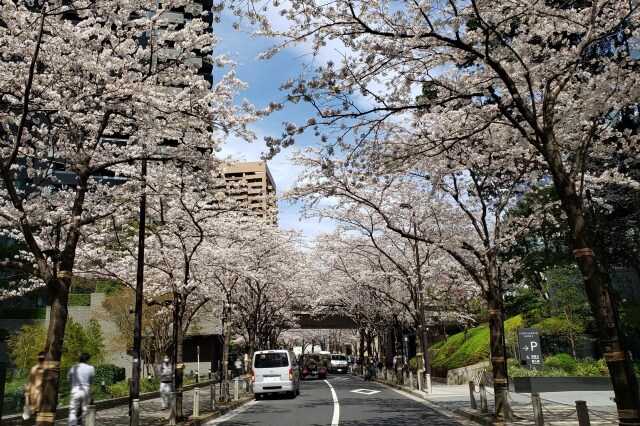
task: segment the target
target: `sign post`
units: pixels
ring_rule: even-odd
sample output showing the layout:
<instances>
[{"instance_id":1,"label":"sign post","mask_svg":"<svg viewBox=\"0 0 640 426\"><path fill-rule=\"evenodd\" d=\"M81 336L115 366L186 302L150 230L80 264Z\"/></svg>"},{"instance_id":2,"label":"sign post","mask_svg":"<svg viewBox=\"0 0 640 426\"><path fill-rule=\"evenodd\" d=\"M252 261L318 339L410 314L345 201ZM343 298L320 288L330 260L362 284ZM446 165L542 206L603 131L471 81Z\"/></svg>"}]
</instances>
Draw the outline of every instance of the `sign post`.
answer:
<instances>
[{"instance_id":1,"label":"sign post","mask_svg":"<svg viewBox=\"0 0 640 426\"><path fill-rule=\"evenodd\" d=\"M537 329L529 328L518 329L518 335L519 353L520 359L523 365L530 369L536 368L538 371L542 371L542 356L540 343L539 332Z\"/></svg>"}]
</instances>

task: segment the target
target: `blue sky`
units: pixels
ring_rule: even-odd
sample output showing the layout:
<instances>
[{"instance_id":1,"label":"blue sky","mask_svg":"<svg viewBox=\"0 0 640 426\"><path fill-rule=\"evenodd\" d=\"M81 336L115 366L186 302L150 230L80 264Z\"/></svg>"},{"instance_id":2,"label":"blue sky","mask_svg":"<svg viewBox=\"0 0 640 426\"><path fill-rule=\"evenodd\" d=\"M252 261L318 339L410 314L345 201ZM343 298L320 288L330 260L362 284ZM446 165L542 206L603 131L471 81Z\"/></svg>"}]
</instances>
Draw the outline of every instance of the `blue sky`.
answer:
<instances>
[{"instance_id":1,"label":"blue sky","mask_svg":"<svg viewBox=\"0 0 640 426\"><path fill-rule=\"evenodd\" d=\"M294 78L299 74L308 51L303 47L285 50L269 60L256 60L256 56L274 44L274 40L250 37L248 31L242 32L233 29L231 25L234 18L227 13L223 13L221 22L213 24L214 33L220 40L215 52L217 54L228 52L237 63L236 72L238 77L249 85L248 89L239 95L238 102L245 98L258 108L265 108L271 101L283 99L286 94L279 90L280 85L290 78ZM251 127L259 135L256 141L249 143L231 137L221 148L221 155L230 155L238 161L259 161L262 153L268 151L263 139L265 135L278 136L283 132L283 121L303 123L314 113L308 105L301 103L294 105L286 105L285 109L263 119ZM298 138L298 145L284 150L273 159L268 161L268 166L276 182L277 192L279 196L290 187L298 176L299 169L290 163L289 156L294 149L315 143L312 134L305 134ZM328 228L328 223L319 223L317 219L299 219L299 205L279 201L279 225L284 228L290 228L302 231L309 238ZM216 77L214 68L214 82Z\"/></svg>"}]
</instances>

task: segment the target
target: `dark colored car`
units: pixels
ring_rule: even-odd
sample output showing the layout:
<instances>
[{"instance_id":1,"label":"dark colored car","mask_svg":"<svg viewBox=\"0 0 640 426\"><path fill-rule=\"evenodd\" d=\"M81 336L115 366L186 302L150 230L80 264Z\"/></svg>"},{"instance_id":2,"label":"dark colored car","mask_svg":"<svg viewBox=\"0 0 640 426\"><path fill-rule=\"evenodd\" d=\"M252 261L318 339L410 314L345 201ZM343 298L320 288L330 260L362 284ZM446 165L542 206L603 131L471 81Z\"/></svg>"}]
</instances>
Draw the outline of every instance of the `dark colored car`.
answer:
<instances>
[{"instance_id":1,"label":"dark colored car","mask_svg":"<svg viewBox=\"0 0 640 426\"><path fill-rule=\"evenodd\" d=\"M328 357L323 354L316 353L304 354L301 357L301 374L302 380L310 376L314 376L320 379L325 379L327 374L328 366L329 362Z\"/></svg>"}]
</instances>

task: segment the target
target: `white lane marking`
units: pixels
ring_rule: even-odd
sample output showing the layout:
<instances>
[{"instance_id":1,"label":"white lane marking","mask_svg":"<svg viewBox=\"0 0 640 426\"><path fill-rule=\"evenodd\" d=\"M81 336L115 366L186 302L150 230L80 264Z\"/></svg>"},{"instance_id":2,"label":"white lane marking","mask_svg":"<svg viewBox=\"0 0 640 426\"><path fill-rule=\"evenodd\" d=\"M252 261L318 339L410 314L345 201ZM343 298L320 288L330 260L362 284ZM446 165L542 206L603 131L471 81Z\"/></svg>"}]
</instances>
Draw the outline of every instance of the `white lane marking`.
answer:
<instances>
[{"instance_id":1,"label":"white lane marking","mask_svg":"<svg viewBox=\"0 0 640 426\"><path fill-rule=\"evenodd\" d=\"M206 423L206 425L210 425L222 423L228 420L229 420L237 415L242 413L252 406L259 402L259 401L255 400L247 403L235 410L223 416Z\"/></svg>"},{"instance_id":2,"label":"white lane marking","mask_svg":"<svg viewBox=\"0 0 640 426\"><path fill-rule=\"evenodd\" d=\"M436 403L429 403L429 400L404 391L393 388L387 388L392 391L397 393L405 397L428 406L432 409L436 411L444 416L455 420L459 424L461 425L474 426L478 424L465 418L459 415L453 414L452 412L445 410Z\"/></svg>"},{"instance_id":3,"label":"white lane marking","mask_svg":"<svg viewBox=\"0 0 640 426\"><path fill-rule=\"evenodd\" d=\"M368 389L356 389L349 392L356 393L357 393L365 395L370 395L378 393L380 393L380 391Z\"/></svg>"},{"instance_id":4,"label":"white lane marking","mask_svg":"<svg viewBox=\"0 0 640 426\"><path fill-rule=\"evenodd\" d=\"M333 387L329 382L328 380L324 380L325 382L329 387L331 391L333 399L334 404L334 408L332 421L331 426L338 426L339 423L340 411L339 401L338 400L337 395Z\"/></svg>"}]
</instances>

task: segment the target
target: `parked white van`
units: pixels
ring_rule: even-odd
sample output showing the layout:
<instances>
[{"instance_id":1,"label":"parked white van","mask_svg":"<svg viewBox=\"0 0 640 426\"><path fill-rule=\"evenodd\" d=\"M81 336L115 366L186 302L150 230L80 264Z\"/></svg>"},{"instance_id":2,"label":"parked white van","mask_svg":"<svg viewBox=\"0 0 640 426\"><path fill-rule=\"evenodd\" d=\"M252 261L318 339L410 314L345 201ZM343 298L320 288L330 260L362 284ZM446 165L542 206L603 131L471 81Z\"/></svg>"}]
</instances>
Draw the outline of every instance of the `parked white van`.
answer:
<instances>
[{"instance_id":1,"label":"parked white van","mask_svg":"<svg viewBox=\"0 0 640 426\"><path fill-rule=\"evenodd\" d=\"M254 352L251 374L254 394L257 400L267 393L285 393L294 398L300 394L300 375L295 355L292 351L284 350L263 350Z\"/></svg>"}]
</instances>

